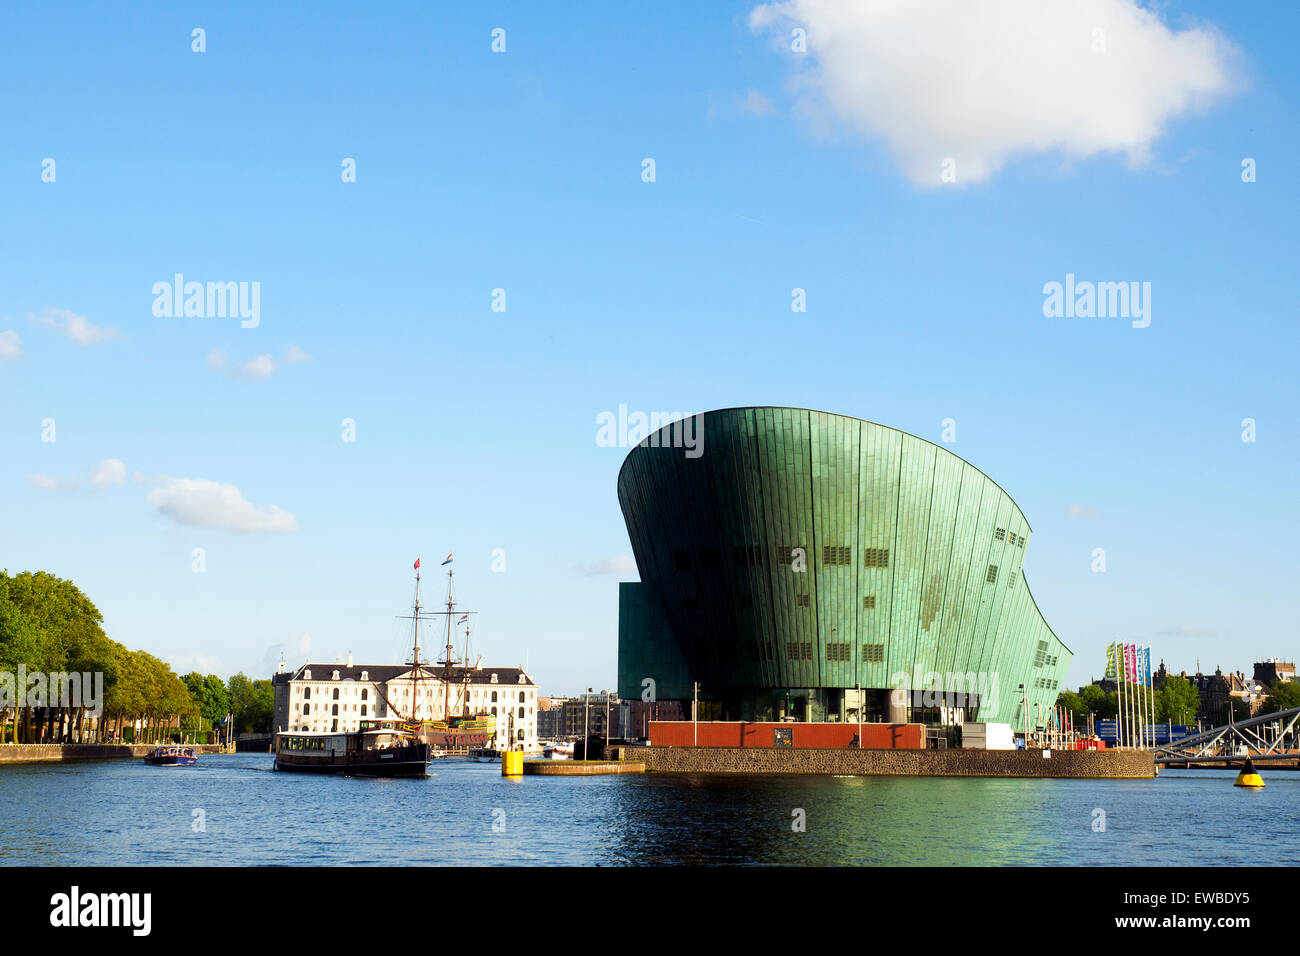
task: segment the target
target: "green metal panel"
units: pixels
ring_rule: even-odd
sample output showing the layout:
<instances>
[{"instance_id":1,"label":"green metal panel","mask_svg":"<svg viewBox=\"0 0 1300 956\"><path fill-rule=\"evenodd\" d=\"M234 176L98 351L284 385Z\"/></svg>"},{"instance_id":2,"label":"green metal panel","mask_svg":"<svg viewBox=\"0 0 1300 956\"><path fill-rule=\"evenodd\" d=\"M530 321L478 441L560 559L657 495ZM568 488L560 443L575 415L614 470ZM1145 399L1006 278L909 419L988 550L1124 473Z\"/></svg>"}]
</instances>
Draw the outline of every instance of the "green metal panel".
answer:
<instances>
[{"instance_id":1,"label":"green metal panel","mask_svg":"<svg viewBox=\"0 0 1300 956\"><path fill-rule=\"evenodd\" d=\"M1000 486L944 448L881 425L827 413L785 408L751 408L704 413L704 456L688 460L680 447L640 445L629 454L619 477L618 492L647 596L629 596L620 613L620 689L626 668L667 665L662 649L642 652L633 645L672 638L678 665L712 691L815 688L888 687L898 671L915 675L913 686L924 689L926 672L998 675L997 696L985 709L1011 721L1020 710L1018 684L1024 681L1031 708L1053 704L1071 655L1045 623L1027 587L1022 570L1030 532L1023 515ZM804 548L805 572L794 571L788 548ZM622 613L658 622L622 626Z\"/></svg>"}]
</instances>

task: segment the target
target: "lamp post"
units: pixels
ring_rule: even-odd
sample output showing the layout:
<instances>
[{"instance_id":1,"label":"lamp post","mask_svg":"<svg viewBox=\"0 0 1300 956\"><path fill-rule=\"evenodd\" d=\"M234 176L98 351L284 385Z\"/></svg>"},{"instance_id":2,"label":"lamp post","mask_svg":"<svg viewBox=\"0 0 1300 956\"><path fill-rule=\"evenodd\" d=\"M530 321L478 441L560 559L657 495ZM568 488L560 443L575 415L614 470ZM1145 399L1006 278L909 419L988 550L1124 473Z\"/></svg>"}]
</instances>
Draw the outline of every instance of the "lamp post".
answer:
<instances>
[{"instance_id":1,"label":"lamp post","mask_svg":"<svg viewBox=\"0 0 1300 956\"><path fill-rule=\"evenodd\" d=\"M1028 721L1027 710L1027 698L1025 692L1025 685L1022 683L1017 686L1022 696L1022 733L1024 737L1024 747L1028 750L1028 730L1027 725Z\"/></svg>"},{"instance_id":2,"label":"lamp post","mask_svg":"<svg viewBox=\"0 0 1300 956\"><path fill-rule=\"evenodd\" d=\"M589 739L589 696L593 689L589 687L584 695L584 734L583 741L584 745L583 752L583 759L586 760L590 759L588 752L587 754Z\"/></svg>"},{"instance_id":3,"label":"lamp post","mask_svg":"<svg viewBox=\"0 0 1300 956\"><path fill-rule=\"evenodd\" d=\"M855 685L858 723L858 749L862 749L862 719L863 703L860 682Z\"/></svg>"},{"instance_id":4,"label":"lamp post","mask_svg":"<svg viewBox=\"0 0 1300 956\"><path fill-rule=\"evenodd\" d=\"M605 728L605 748L607 748L611 737L610 714L610 696L608 690L602 690L602 694L605 698L606 721ZM604 757L604 752L601 756Z\"/></svg>"},{"instance_id":5,"label":"lamp post","mask_svg":"<svg viewBox=\"0 0 1300 956\"><path fill-rule=\"evenodd\" d=\"M698 747L698 700L699 682L693 682L693 704L692 717L694 737L694 745Z\"/></svg>"}]
</instances>

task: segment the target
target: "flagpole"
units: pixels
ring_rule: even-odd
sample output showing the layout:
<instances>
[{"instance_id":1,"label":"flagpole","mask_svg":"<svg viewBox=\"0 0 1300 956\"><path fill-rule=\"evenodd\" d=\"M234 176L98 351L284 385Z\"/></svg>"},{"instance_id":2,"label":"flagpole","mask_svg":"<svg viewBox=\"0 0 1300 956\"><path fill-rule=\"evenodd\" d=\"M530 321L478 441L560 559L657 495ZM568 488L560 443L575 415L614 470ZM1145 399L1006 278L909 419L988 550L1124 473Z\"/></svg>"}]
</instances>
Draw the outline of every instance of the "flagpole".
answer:
<instances>
[{"instance_id":1,"label":"flagpole","mask_svg":"<svg viewBox=\"0 0 1300 956\"><path fill-rule=\"evenodd\" d=\"M1146 716L1146 710L1143 687L1143 679L1140 653L1135 644L1135 664L1140 717L1139 722L1139 745L1142 749L1146 749Z\"/></svg>"},{"instance_id":2,"label":"flagpole","mask_svg":"<svg viewBox=\"0 0 1300 956\"><path fill-rule=\"evenodd\" d=\"M1139 745L1142 749L1146 749L1147 739L1147 730L1146 726L1147 720L1146 707L1144 697L1142 667L1140 652L1136 645L1134 653L1140 716L1139 727Z\"/></svg>"},{"instance_id":3,"label":"flagpole","mask_svg":"<svg viewBox=\"0 0 1300 956\"><path fill-rule=\"evenodd\" d=\"M1116 681L1117 703L1116 728L1116 736L1115 743L1117 748L1122 746L1122 734L1123 728L1121 688L1121 672L1117 665L1118 659L1118 645L1112 643L1110 650L1111 664Z\"/></svg>"},{"instance_id":4,"label":"flagpole","mask_svg":"<svg viewBox=\"0 0 1300 956\"><path fill-rule=\"evenodd\" d=\"M1122 670L1124 681L1127 714L1128 720L1126 746L1131 750L1134 746L1134 713L1133 706L1134 700L1129 678L1130 674L1128 651L1130 646L1124 643L1122 654Z\"/></svg>"},{"instance_id":5,"label":"flagpole","mask_svg":"<svg viewBox=\"0 0 1300 956\"><path fill-rule=\"evenodd\" d=\"M1126 667L1124 644L1120 643L1118 647L1119 662L1118 677L1121 697L1125 711L1124 738L1122 746L1127 747L1129 742L1129 734L1131 730L1127 704Z\"/></svg>"}]
</instances>

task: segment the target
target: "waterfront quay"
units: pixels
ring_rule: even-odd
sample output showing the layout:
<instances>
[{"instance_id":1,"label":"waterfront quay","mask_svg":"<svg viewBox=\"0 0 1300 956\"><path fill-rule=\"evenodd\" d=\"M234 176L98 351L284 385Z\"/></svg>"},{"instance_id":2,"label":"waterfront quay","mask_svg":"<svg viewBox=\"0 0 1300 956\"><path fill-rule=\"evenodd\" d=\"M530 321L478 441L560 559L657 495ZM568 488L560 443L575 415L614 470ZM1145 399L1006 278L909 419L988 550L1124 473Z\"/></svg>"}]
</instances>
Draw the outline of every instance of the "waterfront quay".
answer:
<instances>
[{"instance_id":1,"label":"waterfront quay","mask_svg":"<svg viewBox=\"0 0 1300 956\"><path fill-rule=\"evenodd\" d=\"M20 764L88 760L125 759L142 757L156 747L165 744L0 744L0 764ZM222 753L225 749L221 744L186 744L200 753Z\"/></svg>"},{"instance_id":2,"label":"waterfront quay","mask_svg":"<svg viewBox=\"0 0 1300 956\"><path fill-rule=\"evenodd\" d=\"M1157 775L1152 752L1139 750L1062 750L859 749L656 746L631 746L610 748L618 758L641 762L650 773L803 774L862 776L1009 777L1097 779L1150 779Z\"/></svg>"}]
</instances>

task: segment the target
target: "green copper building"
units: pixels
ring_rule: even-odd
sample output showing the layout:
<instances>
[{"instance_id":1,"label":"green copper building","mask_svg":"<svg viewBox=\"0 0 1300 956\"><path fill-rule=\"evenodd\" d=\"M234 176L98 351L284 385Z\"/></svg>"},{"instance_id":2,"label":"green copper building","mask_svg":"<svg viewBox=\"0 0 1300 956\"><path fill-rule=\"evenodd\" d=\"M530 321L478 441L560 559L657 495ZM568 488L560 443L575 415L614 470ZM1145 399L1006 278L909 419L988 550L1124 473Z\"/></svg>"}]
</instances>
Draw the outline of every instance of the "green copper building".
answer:
<instances>
[{"instance_id":1,"label":"green copper building","mask_svg":"<svg viewBox=\"0 0 1300 956\"><path fill-rule=\"evenodd\" d=\"M618 477L618 492L641 580L620 585L619 692L625 699L691 700L698 681L702 719L921 722L935 725L977 720L1031 725L1054 704L1072 655L1043 619L1021 571L1032 529L1016 504L993 480L943 447L886 426L835 414L794 408L758 407L715 410L655 431L628 454Z\"/></svg>"}]
</instances>

